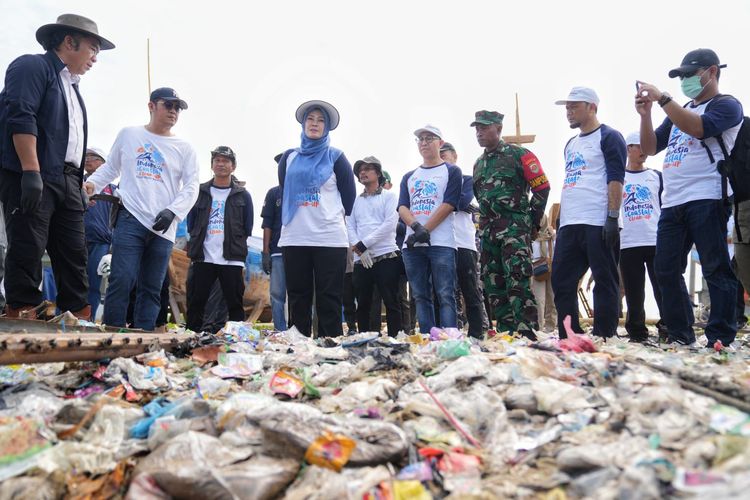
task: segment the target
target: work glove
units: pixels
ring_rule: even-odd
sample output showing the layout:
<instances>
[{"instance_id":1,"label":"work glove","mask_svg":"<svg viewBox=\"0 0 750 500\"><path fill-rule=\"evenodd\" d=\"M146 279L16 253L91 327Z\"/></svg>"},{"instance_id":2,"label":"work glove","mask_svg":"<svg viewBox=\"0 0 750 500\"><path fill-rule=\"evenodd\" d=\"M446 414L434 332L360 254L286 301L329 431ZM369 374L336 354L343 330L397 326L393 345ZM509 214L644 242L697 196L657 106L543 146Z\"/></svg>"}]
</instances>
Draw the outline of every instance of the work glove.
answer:
<instances>
[{"instance_id":1,"label":"work glove","mask_svg":"<svg viewBox=\"0 0 750 500\"><path fill-rule=\"evenodd\" d=\"M618 219L611 217L607 217L603 228L602 235L604 241L607 247L612 248L616 248L619 244L619 230Z\"/></svg>"},{"instance_id":2,"label":"work glove","mask_svg":"<svg viewBox=\"0 0 750 500\"><path fill-rule=\"evenodd\" d=\"M164 209L156 216L154 224L151 228L155 231L161 231L162 233L166 233L175 217L174 213L168 209Z\"/></svg>"},{"instance_id":3,"label":"work glove","mask_svg":"<svg viewBox=\"0 0 750 500\"><path fill-rule=\"evenodd\" d=\"M369 252L369 250L364 251L360 256L360 261L362 264L364 268L369 269L373 266L373 260Z\"/></svg>"},{"instance_id":4,"label":"work glove","mask_svg":"<svg viewBox=\"0 0 750 500\"><path fill-rule=\"evenodd\" d=\"M23 213L28 214L32 214L37 211L41 202L43 190L43 182L39 171L23 171L21 182L21 208Z\"/></svg>"},{"instance_id":5,"label":"work glove","mask_svg":"<svg viewBox=\"0 0 750 500\"><path fill-rule=\"evenodd\" d=\"M262 256L262 268L264 272L268 275L270 275L272 267L272 263L270 254L263 251Z\"/></svg>"},{"instance_id":6,"label":"work glove","mask_svg":"<svg viewBox=\"0 0 750 500\"><path fill-rule=\"evenodd\" d=\"M101 276L106 276L110 275L112 254L106 254L102 256L102 257L97 267L97 274Z\"/></svg>"},{"instance_id":7,"label":"work glove","mask_svg":"<svg viewBox=\"0 0 750 500\"><path fill-rule=\"evenodd\" d=\"M417 243L423 243L430 244L430 232L422 224L418 222L414 222L411 226L413 234L409 236L406 240L407 247L411 248Z\"/></svg>"}]
</instances>

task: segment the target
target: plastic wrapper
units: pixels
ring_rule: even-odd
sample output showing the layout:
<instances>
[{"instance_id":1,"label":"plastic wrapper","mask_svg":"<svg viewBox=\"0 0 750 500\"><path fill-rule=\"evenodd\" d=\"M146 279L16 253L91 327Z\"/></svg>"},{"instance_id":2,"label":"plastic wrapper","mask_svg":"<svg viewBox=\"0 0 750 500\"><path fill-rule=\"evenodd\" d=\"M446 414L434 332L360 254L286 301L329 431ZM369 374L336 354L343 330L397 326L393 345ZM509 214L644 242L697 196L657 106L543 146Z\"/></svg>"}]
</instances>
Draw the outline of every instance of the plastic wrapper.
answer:
<instances>
[{"instance_id":1,"label":"plastic wrapper","mask_svg":"<svg viewBox=\"0 0 750 500\"><path fill-rule=\"evenodd\" d=\"M271 390L274 394L283 394L293 399L304 389L305 385L303 381L293 375L283 371L279 371L274 374L270 381L269 386Z\"/></svg>"},{"instance_id":2,"label":"plastic wrapper","mask_svg":"<svg viewBox=\"0 0 750 500\"><path fill-rule=\"evenodd\" d=\"M206 399L213 399L227 395L232 385L230 381L217 377L206 377L200 379L197 384L198 392L201 398Z\"/></svg>"},{"instance_id":3,"label":"plastic wrapper","mask_svg":"<svg viewBox=\"0 0 750 500\"><path fill-rule=\"evenodd\" d=\"M249 323L234 321L228 321L224 327L219 333L222 334L229 339L236 342L258 342L261 338L261 333Z\"/></svg>"},{"instance_id":4,"label":"plastic wrapper","mask_svg":"<svg viewBox=\"0 0 750 500\"><path fill-rule=\"evenodd\" d=\"M439 345L437 352L438 356L444 359L454 359L463 356L467 356L470 352L471 343L464 340L446 340Z\"/></svg>"},{"instance_id":5,"label":"plastic wrapper","mask_svg":"<svg viewBox=\"0 0 750 500\"><path fill-rule=\"evenodd\" d=\"M331 469L339 472L348 461L356 445L354 441L346 436L339 434L335 434L325 431L322 435L316 438L310 445L306 451L304 457L308 463Z\"/></svg>"},{"instance_id":6,"label":"plastic wrapper","mask_svg":"<svg viewBox=\"0 0 750 500\"><path fill-rule=\"evenodd\" d=\"M0 417L0 481L4 480L24 472L35 465L38 454L51 446L50 440L42 435L41 426L37 420L19 416L17 417Z\"/></svg>"},{"instance_id":7,"label":"plastic wrapper","mask_svg":"<svg viewBox=\"0 0 750 500\"><path fill-rule=\"evenodd\" d=\"M353 466L374 465L400 459L406 452L408 445L405 433L398 427L392 424L375 420L358 419L354 421L331 415L326 415L314 408L304 404L276 402L266 406L249 410L246 415L248 419L261 427L266 435L269 454L282 453L282 456L301 458L315 439L325 431L346 436L355 441L356 445L348 463Z\"/></svg>"},{"instance_id":8,"label":"plastic wrapper","mask_svg":"<svg viewBox=\"0 0 750 500\"><path fill-rule=\"evenodd\" d=\"M218 354L218 365L209 370L214 374L222 378L247 378L262 370L263 366L263 360L262 356L254 354L238 353L228 353L222 352Z\"/></svg>"},{"instance_id":9,"label":"plastic wrapper","mask_svg":"<svg viewBox=\"0 0 750 500\"><path fill-rule=\"evenodd\" d=\"M588 394L584 389L549 377L539 377L531 381L531 387L537 402L537 409L541 412L547 413L551 415L555 415L583 409L593 406L588 400Z\"/></svg>"}]
</instances>

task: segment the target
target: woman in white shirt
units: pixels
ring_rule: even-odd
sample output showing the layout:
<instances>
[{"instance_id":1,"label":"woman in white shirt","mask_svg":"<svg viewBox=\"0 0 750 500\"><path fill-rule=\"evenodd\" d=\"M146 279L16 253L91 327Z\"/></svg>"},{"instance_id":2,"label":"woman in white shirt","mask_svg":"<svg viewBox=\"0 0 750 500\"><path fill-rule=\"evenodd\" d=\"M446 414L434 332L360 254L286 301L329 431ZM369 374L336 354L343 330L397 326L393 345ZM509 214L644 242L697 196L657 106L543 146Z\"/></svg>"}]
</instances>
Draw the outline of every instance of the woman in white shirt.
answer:
<instances>
[{"instance_id":1,"label":"woman in white shirt","mask_svg":"<svg viewBox=\"0 0 750 500\"><path fill-rule=\"evenodd\" d=\"M294 115L302 126L301 145L284 153L278 163L279 181L282 191L282 227L279 245L282 249L289 302L289 326L294 325L302 334L310 336L312 331L312 302L315 295L319 337L342 336L342 295L348 239L344 216L350 215L356 195L353 173L349 162L341 151L330 146L329 132L338 126L339 114L335 107L325 101L313 100L301 104Z\"/></svg>"}]
</instances>

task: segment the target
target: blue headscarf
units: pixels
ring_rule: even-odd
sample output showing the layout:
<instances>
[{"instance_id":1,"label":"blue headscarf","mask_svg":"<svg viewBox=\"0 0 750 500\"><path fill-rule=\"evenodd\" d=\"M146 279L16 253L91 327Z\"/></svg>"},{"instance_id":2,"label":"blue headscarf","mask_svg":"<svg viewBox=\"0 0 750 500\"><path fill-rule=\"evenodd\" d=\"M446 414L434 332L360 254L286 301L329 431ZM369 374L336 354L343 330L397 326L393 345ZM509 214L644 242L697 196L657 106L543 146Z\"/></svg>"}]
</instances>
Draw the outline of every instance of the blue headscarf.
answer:
<instances>
[{"instance_id":1,"label":"blue headscarf","mask_svg":"<svg viewBox=\"0 0 750 500\"><path fill-rule=\"evenodd\" d=\"M297 153L291 164L287 164L283 191L282 210L282 225L288 225L292 220L298 207L306 201L311 201L316 195L319 202L319 188L332 176L334 164L343 152L330 146L329 129L330 119L327 113L322 108L311 108L305 112L302 123L301 146L295 149ZM303 130L309 113L317 109L323 114L325 121L325 128L323 136L319 139L309 139Z\"/></svg>"}]
</instances>

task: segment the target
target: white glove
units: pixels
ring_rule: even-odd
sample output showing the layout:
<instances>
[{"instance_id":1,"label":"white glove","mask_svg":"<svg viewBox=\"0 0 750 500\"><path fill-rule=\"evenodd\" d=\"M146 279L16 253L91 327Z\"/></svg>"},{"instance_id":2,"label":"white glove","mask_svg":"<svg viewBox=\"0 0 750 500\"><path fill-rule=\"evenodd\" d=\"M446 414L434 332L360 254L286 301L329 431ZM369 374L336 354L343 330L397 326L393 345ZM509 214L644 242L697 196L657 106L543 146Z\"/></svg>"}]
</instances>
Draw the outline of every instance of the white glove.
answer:
<instances>
[{"instance_id":1,"label":"white glove","mask_svg":"<svg viewBox=\"0 0 750 500\"><path fill-rule=\"evenodd\" d=\"M111 262L112 254L105 254L101 259L98 265L97 270L97 274L101 276L107 276L110 274Z\"/></svg>"},{"instance_id":2,"label":"white glove","mask_svg":"<svg viewBox=\"0 0 750 500\"><path fill-rule=\"evenodd\" d=\"M372 267L373 266L373 262L372 258L369 253L369 250L364 251L360 256L360 261L362 264L364 268L368 269Z\"/></svg>"}]
</instances>

